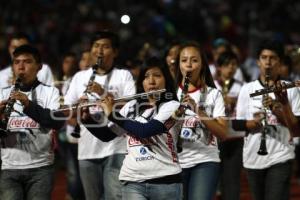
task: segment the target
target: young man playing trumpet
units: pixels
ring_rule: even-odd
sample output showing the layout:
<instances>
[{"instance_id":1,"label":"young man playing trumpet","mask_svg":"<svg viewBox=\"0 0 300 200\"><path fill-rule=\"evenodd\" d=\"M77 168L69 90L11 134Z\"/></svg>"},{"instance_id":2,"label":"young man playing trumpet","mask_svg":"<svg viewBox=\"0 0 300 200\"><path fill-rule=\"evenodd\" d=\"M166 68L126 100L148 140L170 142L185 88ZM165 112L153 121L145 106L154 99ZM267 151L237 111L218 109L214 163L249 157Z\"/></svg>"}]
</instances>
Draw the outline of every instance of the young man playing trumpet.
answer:
<instances>
[{"instance_id":1,"label":"young man playing trumpet","mask_svg":"<svg viewBox=\"0 0 300 200\"><path fill-rule=\"evenodd\" d=\"M86 70L78 72L73 78L68 91L65 97L65 105L77 103L82 98L92 100L96 97L100 98L107 92L112 93L115 98L133 94L135 93L135 86L134 81L129 71L115 68L115 59L118 54L119 41L116 34L108 31L103 31L95 33L91 41L90 58L90 65L93 66ZM101 198L112 200L117 200L121 199L121 185L118 179L119 172L126 152L126 141L125 137L119 137L109 142L103 142L99 140L88 131L85 127L81 125L80 134L81 136L78 141L78 153L80 176L83 184L86 200L98 200ZM91 114L99 111L90 109ZM102 117L105 117L102 111Z\"/></svg>"},{"instance_id":2,"label":"young man playing trumpet","mask_svg":"<svg viewBox=\"0 0 300 200\"><path fill-rule=\"evenodd\" d=\"M50 110L59 108L59 92L56 88L42 84L37 78L37 72L42 68L41 57L37 49L29 45L22 45L13 51L13 63L12 65L14 74L17 78L18 82L15 86L8 86L0 91L0 109L2 126L1 137L1 151L2 169L0 177L0 199L14 200L17 199L37 199L50 200L54 181L54 170L53 166L54 158L52 129L58 129L63 126L64 121L57 121L51 116Z\"/></svg>"},{"instance_id":3,"label":"young man playing trumpet","mask_svg":"<svg viewBox=\"0 0 300 200\"><path fill-rule=\"evenodd\" d=\"M237 119L244 120L249 120L253 119L259 115L263 114L265 124L258 133L252 133L249 129L244 140L243 155L243 164L248 174L248 179L251 191L255 200L285 200L289 199L289 193L290 181L292 170L292 164L291 160L295 158L293 139L299 132L299 124L297 116L300 116L300 95L297 88L291 88L286 90L282 88L285 84L280 79L279 68L284 55L283 45L276 41L265 41L260 44L257 55L257 63L260 69L260 75L259 79L246 84L242 88L239 95L237 105ZM248 95L273 85L281 90L269 94L252 97ZM264 153L267 155L259 155L258 152ZM265 136L263 135L264 130Z\"/></svg>"}]
</instances>

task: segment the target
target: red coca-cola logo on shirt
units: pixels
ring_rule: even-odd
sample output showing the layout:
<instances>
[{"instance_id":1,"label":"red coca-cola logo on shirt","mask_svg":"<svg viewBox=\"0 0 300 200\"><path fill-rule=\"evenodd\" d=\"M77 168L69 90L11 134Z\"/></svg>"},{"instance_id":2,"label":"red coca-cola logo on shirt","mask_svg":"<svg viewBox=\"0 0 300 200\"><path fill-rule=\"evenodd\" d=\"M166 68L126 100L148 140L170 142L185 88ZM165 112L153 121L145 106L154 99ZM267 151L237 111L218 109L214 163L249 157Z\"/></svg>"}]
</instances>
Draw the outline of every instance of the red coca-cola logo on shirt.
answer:
<instances>
[{"instance_id":1,"label":"red coca-cola logo on shirt","mask_svg":"<svg viewBox=\"0 0 300 200\"><path fill-rule=\"evenodd\" d=\"M38 123L32 119L27 117L25 118L10 118L9 122L8 123L8 127L9 129L26 128L38 128L40 127Z\"/></svg>"},{"instance_id":2,"label":"red coca-cola logo on shirt","mask_svg":"<svg viewBox=\"0 0 300 200\"><path fill-rule=\"evenodd\" d=\"M130 138L128 140L128 145L130 146L145 145L152 145L154 144L152 140L150 139L152 138L145 138L145 139L133 137L134 136L130 136Z\"/></svg>"},{"instance_id":3,"label":"red coca-cola logo on shirt","mask_svg":"<svg viewBox=\"0 0 300 200\"><path fill-rule=\"evenodd\" d=\"M188 118L188 119L184 121L183 126L184 127L196 127L197 122L197 118L195 117L192 117Z\"/></svg>"}]
</instances>

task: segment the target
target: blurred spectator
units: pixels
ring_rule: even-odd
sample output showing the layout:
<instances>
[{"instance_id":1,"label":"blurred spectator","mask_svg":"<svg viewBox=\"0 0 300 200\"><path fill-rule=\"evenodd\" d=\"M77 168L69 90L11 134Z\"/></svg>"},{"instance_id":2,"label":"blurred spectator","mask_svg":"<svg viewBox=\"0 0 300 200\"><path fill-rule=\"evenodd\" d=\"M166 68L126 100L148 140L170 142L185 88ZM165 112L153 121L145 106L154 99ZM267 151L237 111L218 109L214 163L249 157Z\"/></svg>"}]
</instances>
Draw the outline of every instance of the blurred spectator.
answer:
<instances>
[{"instance_id":1,"label":"blurred spectator","mask_svg":"<svg viewBox=\"0 0 300 200\"><path fill-rule=\"evenodd\" d=\"M132 75L134 80L136 81L138 76L139 76L140 71L143 63L141 60L137 59L131 61L129 61L131 60L127 61L128 70L129 69Z\"/></svg>"},{"instance_id":2,"label":"blurred spectator","mask_svg":"<svg viewBox=\"0 0 300 200\"><path fill-rule=\"evenodd\" d=\"M87 51L83 51L81 54L81 57L79 63L79 68L80 70L84 70L88 69L90 65L89 64L90 54L89 50L85 50Z\"/></svg>"},{"instance_id":3,"label":"blurred spectator","mask_svg":"<svg viewBox=\"0 0 300 200\"><path fill-rule=\"evenodd\" d=\"M290 57L291 56L285 55L280 66L280 75L281 79L285 80L289 80L289 81L291 80L290 76L292 71L292 61Z\"/></svg>"},{"instance_id":4,"label":"blurred spectator","mask_svg":"<svg viewBox=\"0 0 300 200\"><path fill-rule=\"evenodd\" d=\"M235 45L233 49L233 46L228 41L223 38L217 38L213 43L212 56L213 54L213 63L210 64L209 67L213 77L214 77L215 80L217 77L216 73L217 73L215 64L217 61L220 55L221 54L226 51L232 51L235 49L236 52L234 53L238 53L237 47ZM240 68L237 68L237 69L234 75L234 79L235 79L241 82L244 82L245 80L244 76Z\"/></svg>"},{"instance_id":5,"label":"blurred spectator","mask_svg":"<svg viewBox=\"0 0 300 200\"><path fill-rule=\"evenodd\" d=\"M176 66L178 65L176 64L178 55L179 54L180 42L175 41L173 42L172 42L167 50L165 57L167 66L168 66L170 72L175 82L176 80L178 70Z\"/></svg>"},{"instance_id":6,"label":"blurred spectator","mask_svg":"<svg viewBox=\"0 0 300 200\"><path fill-rule=\"evenodd\" d=\"M59 149L59 154L66 168L67 176L66 174L67 182L67 189L66 200L84 200L84 193L82 185L79 174L79 166L77 157L78 151L78 140L70 135L74 131L74 127L66 123L65 126L61 128L58 132ZM77 63L76 54L72 52L68 52L63 55L62 60L61 69L61 73L58 80L56 85L60 90L62 98L67 92L74 74L78 71L78 67Z\"/></svg>"},{"instance_id":7,"label":"blurred spectator","mask_svg":"<svg viewBox=\"0 0 300 200\"><path fill-rule=\"evenodd\" d=\"M13 53L16 48L22 45L29 44L30 42L29 37L24 33L18 33L16 34L11 37L8 48L11 58L13 57ZM7 67L0 71L0 78L1 76L0 83L0 88L3 88L11 85L15 77L14 77L11 65L7 66ZM53 76L50 68L48 65L43 63L42 66L41 70L38 72L37 76L38 80L47 85L53 85Z\"/></svg>"},{"instance_id":8,"label":"blurred spectator","mask_svg":"<svg viewBox=\"0 0 300 200\"><path fill-rule=\"evenodd\" d=\"M192 0L180 1L169 0L157 1L135 1L125 0L111 1L107 0L97 1L81 1L75 2L70 0L60 1L56 0L52 1L36 1L32 0L26 1L13 0L2 3L0 9L0 35L9 35L18 31L26 31L37 42L37 46L41 49L45 60L53 66L58 66L59 56L68 49L78 53L87 46L88 34L107 27L120 29L122 43L131 44L124 49L131 49L139 45L141 40L145 40L152 44L159 49L163 48L170 39L175 36L190 38L202 42L204 46L210 46L212 38L225 37L232 41L245 52L251 53L256 47L258 39L264 37L275 37L293 43L300 43L300 28L293 25L298 23L300 16L299 7L300 1L292 1L287 4L284 0L270 1L226 1L222 0L214 1L196 1ZM5 58L4 49L5 37L0 42L0 58L1 64L8 64L4 62ZM130 18L129 24L123 24L120 19L125 12ZM273 5L266 8L268 4Z\"/></svg>"}]
</instances>

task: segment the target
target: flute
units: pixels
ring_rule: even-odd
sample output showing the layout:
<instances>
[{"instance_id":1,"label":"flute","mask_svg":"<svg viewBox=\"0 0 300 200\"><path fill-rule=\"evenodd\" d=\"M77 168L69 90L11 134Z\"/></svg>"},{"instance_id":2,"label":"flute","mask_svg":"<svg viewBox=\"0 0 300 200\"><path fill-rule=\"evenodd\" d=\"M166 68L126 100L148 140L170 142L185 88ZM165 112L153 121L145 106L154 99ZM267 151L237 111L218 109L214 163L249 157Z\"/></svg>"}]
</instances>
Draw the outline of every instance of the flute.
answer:
<instances>
[{"instance_id":1,"label":"flute","mask_svg":"<svg viewBox=\"0 0 300 200\"><path fill-rule=\"evenodd\" d=\"M159 90L158 90L147 92L142 93L133 95L129 95L114 99L114 102L121 102L128 101L139 98L144 98L149 96L154 95L160 94L166 91L166 89L161 89ZM94 100L83 103L76 104L70 105L63 105L68 107L64 108L58 109L57 110L53 110L53 112L61 112L68 111L76 109L85 107L89 107L98 105L98 102L102 100L100 99L96 99L98 100Z\"/></svg>"},{"instance_id":2,"label":"flute","mask_svg":"<svg viewBox=\"0 0 300 200\"><path fill-rule=\"evenodd\" d=\"M287 83L281 87L279 88L274 85L272 86L267 87L263 89L257 90L255 90L255 92L250 94L250 97L254 97L256 96L263 95L275 92L280 92L282 90L300 86L300 81L294 81L296 82Z\"/></svg>"}]
</instances>

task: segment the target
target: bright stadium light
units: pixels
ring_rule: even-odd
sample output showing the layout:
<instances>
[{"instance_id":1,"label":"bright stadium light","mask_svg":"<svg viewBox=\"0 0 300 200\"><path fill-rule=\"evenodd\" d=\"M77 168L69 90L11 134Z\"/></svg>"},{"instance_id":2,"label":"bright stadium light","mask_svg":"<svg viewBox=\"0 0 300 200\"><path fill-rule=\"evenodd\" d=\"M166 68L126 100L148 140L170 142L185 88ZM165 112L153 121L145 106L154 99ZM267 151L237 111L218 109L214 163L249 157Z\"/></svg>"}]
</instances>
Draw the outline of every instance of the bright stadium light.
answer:
<instances>
[{"instance_id":1,"label":"bright stadium light","mask_svg":"<svg viewBox=\"0 0 300 200\"><path fill-rule=\"evenodd\" d=\"M121 18L121 22L124 24L128 24L130 21L130 17L127 15L123 15Z\"/></svg>"}]
</instances>

